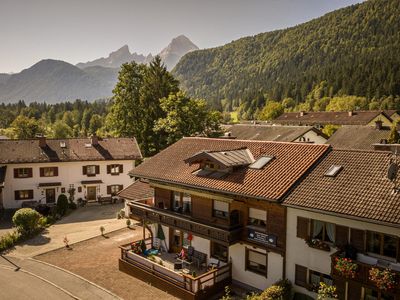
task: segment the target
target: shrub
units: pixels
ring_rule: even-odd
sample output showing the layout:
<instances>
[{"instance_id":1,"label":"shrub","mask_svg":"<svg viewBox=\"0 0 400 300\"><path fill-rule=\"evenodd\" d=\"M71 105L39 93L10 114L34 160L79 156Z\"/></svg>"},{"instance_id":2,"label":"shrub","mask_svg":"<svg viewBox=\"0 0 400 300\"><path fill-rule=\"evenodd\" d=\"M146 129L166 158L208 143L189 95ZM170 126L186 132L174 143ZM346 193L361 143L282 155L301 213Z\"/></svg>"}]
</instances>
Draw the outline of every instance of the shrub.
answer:
<instances>
[{"instance_id":1,"label":"shrub","mask_svg":"<svg viewBox=\"0 0 400 300\"><path fill-rule=\"evenodd\" d=\"M63 216L66 214L69 205L68 203L68 199L66 195L64 194L60 194L57 200L57 204L56 205L57 209L57 213Z\"/></svg>"},{"instance_id":2,"label":"shrub","mask_svg":"<svg viewBox=\"0 0 400 300\"><path fill-rule=\"evenodd\" d=\"M77 204L73 202L70 202L69 205L69 209L73 210L77 209Z\"/></svg>"},{"instance_id":3,"label":"shrub","mask_svg":"<svg viewBox=\"0 0 400 300\"><path fill-rule=\"evenodd\" d=\"M6 233L4 236L0 237L0 252L12 247L16 242L18 242L21 237L21 235L18 231L14 231L12 232Z\"/></svg>"},{"instance_id":4,"label":"shrub","mask_svg":"<svg viewBox=\"0 0 400 300\"><path fill-rule=\"evenodd\" d=\"M12 219L13 224L14 224L21 233L30 235L31 234L36 231L39 227L39 221L41 217L41 215L36 211L30 208L23 208L16 211Z\"/></svg>"},{"instance_id":5,"label":"shrub","mask_svg":"<svg viewBox=\"0 0 400 300\"><path fill-rule=\"evenodd\" d=\"M99 228L102 236L103 234L104 236L105 228L103 226L99 226L101 227Z\"/></svg>"},{"instance_id":6,"label":"shrub","mask_svg":"<svg viewBox=\"0 0 400 300\"><path fill-rule=\"evenodd\" d=\"M130 227L131 223L131 220L129 219L127 219L126 222L127 227Z\"/></svg>"},{"instance_id":7,"label":"shrub","mask_svg":"<svg viewBox=\"0 0 400 300\"><path fill-rule=\"evenodd\" d=\"M117 219L121 219L121 217L120 212L117 212L116 217Z\"/></svg>"},{"instance_id":8,"label":"shrub","mask_svg":"<svg viewBox=\"0 0 400 300\"><path fill-rule=\"evenodd\" d=\"M252 294L245 299L250 300L283 300L290 299L291 293L291 289L292 287L290 281L286 279L287 280L281 280L277 282L276 283L265 290L260 294Z\"/></svg>"},{"instance_id":9,"label":"shrub","mask_svg":"<svg viewBox=\"0 0 400 300\"><path fill-rule=\"evenodd\" d=\"M121 209L119 213L120 214L120 218L125 218L125 210L123 209Z\"/></svg>"}]
</instances>

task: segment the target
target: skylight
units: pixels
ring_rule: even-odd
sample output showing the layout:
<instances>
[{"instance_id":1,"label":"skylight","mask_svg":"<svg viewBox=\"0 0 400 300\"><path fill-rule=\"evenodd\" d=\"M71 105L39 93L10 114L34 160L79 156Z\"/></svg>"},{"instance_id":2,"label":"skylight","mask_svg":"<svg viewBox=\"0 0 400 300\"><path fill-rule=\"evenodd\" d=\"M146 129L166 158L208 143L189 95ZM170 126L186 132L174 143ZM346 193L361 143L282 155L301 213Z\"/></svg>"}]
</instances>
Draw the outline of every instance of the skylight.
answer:
<instances>
[{"instance_id":1,"label":"skylight","mask_svg":"<svg viewBox=\"0 0 400 300\"><path fill-rule=\"evenodd\" d=\"M332 177L334 177L341 171L343 167L339 165L332 165L325 174L325 176Z\"/></svg>"},{"instance_id":2,"label":"skylight","mask_svg":"<svg viewBox=\"0 0 400 300\"><path fill-rule=\"evenodd\" d=\"M263 156L259 158L256 161L250 165L249 168L256 169L261 169L275 157L271 156Z\"/></svg>"}]
</instances>

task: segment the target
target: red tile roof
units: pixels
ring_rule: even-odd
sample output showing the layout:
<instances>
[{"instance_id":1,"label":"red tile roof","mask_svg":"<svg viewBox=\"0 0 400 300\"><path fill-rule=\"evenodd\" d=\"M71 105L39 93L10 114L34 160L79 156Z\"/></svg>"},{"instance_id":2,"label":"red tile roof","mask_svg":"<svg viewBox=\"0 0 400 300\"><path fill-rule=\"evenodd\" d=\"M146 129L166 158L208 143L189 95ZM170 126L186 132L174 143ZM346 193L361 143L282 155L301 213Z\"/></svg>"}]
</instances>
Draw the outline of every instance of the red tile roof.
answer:
<instances>
[{"instance_id":1,"label":"red tile roof","mask_svg":"<svg viewBox=\"0 0 400 300\"><path fill-rule=\"evenodd\" d=\"M118 197L119 196L127 200L137 200L152 199L154 196L154 188L150 187L150 184L147 182L139 180L137 180L132 184L130 185L126 188L118 193Z\"/></svg>"},{"instance_id":2,"label":"red tile roof","mask_svg":"<svg viewBox=\"0 0 400 300\"><path fill-rule=\"evenodd\" d=\"M91 161L114 160L133 160L142 158L141 153L135 138L109 138L99 139L97 145L90 146L90 138L73 138L71 139L46 139L46 146L41 148L39 145L39 139L17 140L0 140L0 163L6 164L9 163L30 163L56 161ZM61 142L65 142L65 147L61 147Z\"/></svg>"},{"instance_id":3,"label":"red tile roof","mask_svg":"<svg viewBox=\"0 0 400 300\"><path fill-rule=\"evenodd\" d=\"M248 196L271 200L279 200L290 188L322 155L330 149L328 145L319 145L281 142L234 140L199 138L184 138L149 159L130 172L131 175L138 177L208 190ZM198 164L192 165L186 164L184 160L203 150L216 151L232 150L247 147L256 159L263 155L268 155L276 157L262 169L258 170L242 167L222 178L212 178L197 176L192 173L200 168Z\"/></svg>"},{"instance_id":4,"label":"red tile roof","mask_svg":"<svg viewBox=\"0 0 400 300\"><path fill-rule=\"evenodd\" d=\"M390 121L390 117L383 112L379 111L361 111L347 112L332 112L303 112L303 116L301 112L295 112L285 113L272 121L277 124L292 125L316 125L320 124L323 125L327 124L348 125L365 125L372 121L373 119L383 113Z\"/></svg>"},{"instance_id":5,"label":"red tile roof","mask_svg":"<svg viewBox=\"0 0 400 300\"><path fill-rule=\"evenodd\" d=\"M366 219L378 222L400 225L400 192L393 193L393 185L387 178L388 167L391 153L378 151L338 150L334 149L309 173L287 197L284 201L284 205L293 206L300 208L317 210L324 212L338 214L349 217ZM336 177L332 177L324 176L325 172L333 165L339 165L343 167Z\"/></svg>"}]
</instances>

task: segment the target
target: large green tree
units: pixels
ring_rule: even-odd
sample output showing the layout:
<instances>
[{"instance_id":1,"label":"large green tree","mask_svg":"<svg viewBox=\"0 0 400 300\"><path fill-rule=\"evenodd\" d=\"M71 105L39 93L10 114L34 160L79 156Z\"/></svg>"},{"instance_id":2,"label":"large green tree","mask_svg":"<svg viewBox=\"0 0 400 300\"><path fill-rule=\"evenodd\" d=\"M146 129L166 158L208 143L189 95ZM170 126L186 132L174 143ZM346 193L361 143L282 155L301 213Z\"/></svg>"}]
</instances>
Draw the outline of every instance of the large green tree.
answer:
<instances>
[{"instance_id":1,"label":"large green tree","mask_svg":"<svg viewBox=\"0 0 400 300\"><path fill-rule=\"evenodd\" d=\"M39 123L36 119L27 117L22 115L19 115L11 124L11 128L12 128L16 138L23 139L33 138L38 134L43 132L42 128L41 128Z\"/></svg>"}]
</instances>

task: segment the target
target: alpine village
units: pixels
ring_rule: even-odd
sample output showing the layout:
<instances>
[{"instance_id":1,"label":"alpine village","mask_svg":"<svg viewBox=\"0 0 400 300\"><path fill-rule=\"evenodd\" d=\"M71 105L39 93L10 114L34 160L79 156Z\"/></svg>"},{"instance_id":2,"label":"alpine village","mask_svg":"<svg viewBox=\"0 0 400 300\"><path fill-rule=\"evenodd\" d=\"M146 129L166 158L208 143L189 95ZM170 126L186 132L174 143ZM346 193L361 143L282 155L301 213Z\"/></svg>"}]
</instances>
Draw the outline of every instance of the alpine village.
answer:
<instances>
[{"instance_id":1,"label":"alpine village","mask_svg":"<svg viewBox=\"0 0 400 300\"><path fill-rule=\"evenodd\" d=\"M200 48L183 35L177 36L157 55L133 53L125 46L100 59L74 64L45 58L22 72L0 73L0 299L143 299L300 300L307 299L375 300L400 300L400 0L339 1L335 6L315 2L314 14L305 14L313 1L274 1L266 0L247 21L257 23L272 17L271 30L246 36L239 28L245 23L235 24L237 33L231 42L211 44ZM219 4L187 3L186 11L190 16L218 9L237 11L239 17L257 1L222 1L227 6L222 9ZM281 5L292 11L288 15L298 17L295 23L283 23L274 18ZM203 22L210 39L219 34L211 13ZM106 12L113 23L113 12L90 0L93 10ZM49 1L38 16L47 16L53 9ZM139 7L153 7L145 1L132 1ZM118 1L118 14L125 15L123 2ZM258 20L255 13L261 8L266 17ZM15 56L0 51L3 60ZM7 3L10 13L18 6ZM142 14L150 19L150 13L143 8ZM192 25L179 23L189 31ZM31 14L37 13L32 2ZM64 3L58 13L63 16Z\"/></svg>"}]
</instances>

